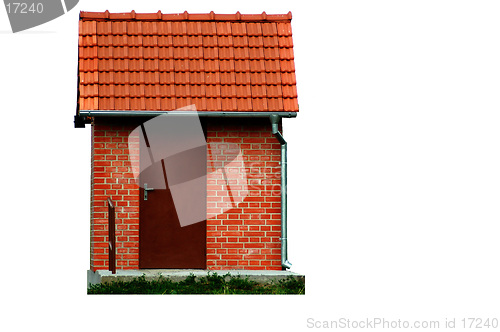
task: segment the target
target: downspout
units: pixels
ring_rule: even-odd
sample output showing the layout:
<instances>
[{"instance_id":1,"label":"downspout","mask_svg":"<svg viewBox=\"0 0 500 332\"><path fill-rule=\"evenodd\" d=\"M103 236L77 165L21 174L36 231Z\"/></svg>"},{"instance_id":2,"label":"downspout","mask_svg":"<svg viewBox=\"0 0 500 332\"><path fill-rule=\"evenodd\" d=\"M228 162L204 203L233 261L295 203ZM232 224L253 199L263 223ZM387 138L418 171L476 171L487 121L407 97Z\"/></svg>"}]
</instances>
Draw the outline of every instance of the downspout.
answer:
<instances>
[{"instance_id":1,"label":"downspout","mask_svg":"<svg viewBox=\"0 0 500 332\"><path fill-rule=\"evenodd\" d=\"M277 114L270 115L270 119L272 126L272 133L277 139L281 145L281 264L283 269L290 269L292 264L288 261L287 242L287 142L279 131L278 127L281 117Z\"/></svg>"}]
</instances>

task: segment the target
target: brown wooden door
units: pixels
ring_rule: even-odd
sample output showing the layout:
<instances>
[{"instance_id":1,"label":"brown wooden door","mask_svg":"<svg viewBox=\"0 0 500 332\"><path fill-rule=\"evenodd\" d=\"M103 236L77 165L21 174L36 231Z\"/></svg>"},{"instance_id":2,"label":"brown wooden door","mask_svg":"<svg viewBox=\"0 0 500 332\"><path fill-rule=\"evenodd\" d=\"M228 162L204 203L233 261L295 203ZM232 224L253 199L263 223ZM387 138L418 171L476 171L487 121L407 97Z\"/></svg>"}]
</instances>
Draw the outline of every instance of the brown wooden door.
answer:
<instances>
[{"instance_id":1,"label":"brown wooden door","mask_svg":"<svg viewBox=\"0 0 500 332\"><path fill-rule=\"evenodd\" d=\"M193 150L176 158L166 158L156 162L141 171L139 178L140 184L140 213L139 244L139 265L140 269L151 268L183 268L206 269L206 220L182 227L174 201L180 198L172 196L178 194L169 187L168 174L176 173L178 174L194 173L189 170L195 163L198 175L204 169L205 177L197 177L205 181L205 185L196 187L198 191L203 191L200 197L205 197L205 202L198 200L197 204L202 205L206 215L206 145ZM144 145L140 151L142 160L143 155L148 155L147 149ZM147 199L145 199L145 187L154 189L147 191ZM190 194L181 199L190 199ZM201 192L196 192L198 199ZM179 175L172 177L179 179ZM171 187L176 183L170 183Z\"/></svg>"}]
</instances>

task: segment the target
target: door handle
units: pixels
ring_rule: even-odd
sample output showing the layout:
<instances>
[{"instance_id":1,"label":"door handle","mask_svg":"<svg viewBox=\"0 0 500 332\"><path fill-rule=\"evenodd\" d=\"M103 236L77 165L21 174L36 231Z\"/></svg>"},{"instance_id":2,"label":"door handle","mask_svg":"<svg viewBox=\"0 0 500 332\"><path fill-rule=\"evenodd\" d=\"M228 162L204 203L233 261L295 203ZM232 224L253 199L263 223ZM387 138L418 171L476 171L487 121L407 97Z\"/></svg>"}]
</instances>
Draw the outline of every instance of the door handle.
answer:
<instances>
[{"instance_id":1,"label":"door handle","mask_svg":"<svg viewBox=\"0 0 500 332\"><path fill-rule=\"evenodd\" d=\"M144 200L147 200L148 196L148 191L152 191L155 189L153 188L149 188L147 187L147 183L144 183Z\"/></svg>"}]
</instances>

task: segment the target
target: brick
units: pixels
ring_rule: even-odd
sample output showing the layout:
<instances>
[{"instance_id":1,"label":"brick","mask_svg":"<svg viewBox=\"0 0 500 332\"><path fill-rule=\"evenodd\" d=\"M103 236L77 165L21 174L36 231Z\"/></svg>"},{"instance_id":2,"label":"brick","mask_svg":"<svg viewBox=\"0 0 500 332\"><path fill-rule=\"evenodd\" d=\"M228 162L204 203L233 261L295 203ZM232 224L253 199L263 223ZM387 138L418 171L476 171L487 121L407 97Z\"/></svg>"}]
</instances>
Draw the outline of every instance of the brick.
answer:
<instances>
[{"instance_id":1,"label":"brick","mask_svg":"<svg viewBox=\"0 0 500 332\"><path fill-rule=\"evenodd\" d=\"M222 236L239 236L243 235L243 232L235 231L225 231L227 232L222 232Z\"/></svg>"},{"instance_id":2,"label":"brick","mask_svg":"<svg viewBox=\"0 0 500 332\"><path fill-rule=\"evenodd\" d=\"M244 232L244 236L253 237L260 237L258 238L265 236L265 232L259 232L251 231L247 231L249 232Z\"/></svg>"},{"instance_id":3,"label":"brick","mask_svg":"<svg viewBox=\"0 0 500 332\"><path fill-rule=\"evenodd\" d=\"M235 243L227 242L229 243L225 243L222 245L226 248L243 248L244 244L242 243Z\"/></svg>"},{"instance_id":4,"label":"brick","mask_svg":"<svg viewBox=\"0 0 500 332\"><path fill-rule=\"evenodd\" d=\"M139 259L139 255L137 254L125 254L127 255L123 255L123 259L127 259L128 260L133 259L137 259L135 260Z\"/></svg>"},{"instance_id":5,"label":"brick","mask_svg":"<svg viewBox=\"0 0 500 332\"><path fill-rule=\"evenodd\" d=\"M265 220L255 219L253 220L246 220L244 221L245 225L262 225L266 224L266 221Z\"/></svg>"},{"instance_id":6,"label":"brick","mask_svg":"<svg viewBox=\"0 0 500 332\"><path fill-rule=\"evenodd\" d=\"M242 255L231 255L227 254L229 255L221 255L221 259L226 260L240 260L242 259ZM228 265L232 265L234 264L230 264Z\"/></svg>"},{"instance_id":7,"label":"brick","mask_svg":"<svg viewBox=\"0 0 500 332\"><path fill-rule=\"evenodd\" d=\"M244 243L244 247L247 248L265 248L266 246L266 244L264 243L260 243L260 242L258 243Z\"/></svg>"},{"instance_id":8,"label":"brick","mask_svg":"<svg viewBox=\"0 0 500 332\"><path fill-rule=\"evenodd\" d=\"M111 140L111 138L109 137L105 137L95 136L94 138L94 142L110 142Z\"/></svg>"}]
</instances>

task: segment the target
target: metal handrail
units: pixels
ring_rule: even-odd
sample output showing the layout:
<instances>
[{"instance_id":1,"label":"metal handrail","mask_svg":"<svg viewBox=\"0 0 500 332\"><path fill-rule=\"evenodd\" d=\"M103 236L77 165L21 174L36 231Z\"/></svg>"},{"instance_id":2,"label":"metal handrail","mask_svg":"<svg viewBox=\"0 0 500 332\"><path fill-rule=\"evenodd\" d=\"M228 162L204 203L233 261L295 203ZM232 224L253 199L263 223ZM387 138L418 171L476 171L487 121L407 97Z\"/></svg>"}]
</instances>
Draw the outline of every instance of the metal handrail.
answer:
<instances>
[{"instance_id":1,"label":"metal handrail","mask_svg":"<svg viewBox=\"0 0 500 332\"><path fill-rule=\"evenodd\" d=\"M107 201L108 205L108 234L109 240L108 245L109 243L109 270L112 274L116 274L116 247L115 224L115 207L111 199L108 197Z\"/></svg>"}]
</instances>

